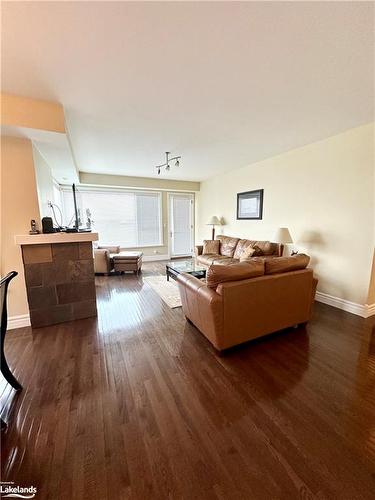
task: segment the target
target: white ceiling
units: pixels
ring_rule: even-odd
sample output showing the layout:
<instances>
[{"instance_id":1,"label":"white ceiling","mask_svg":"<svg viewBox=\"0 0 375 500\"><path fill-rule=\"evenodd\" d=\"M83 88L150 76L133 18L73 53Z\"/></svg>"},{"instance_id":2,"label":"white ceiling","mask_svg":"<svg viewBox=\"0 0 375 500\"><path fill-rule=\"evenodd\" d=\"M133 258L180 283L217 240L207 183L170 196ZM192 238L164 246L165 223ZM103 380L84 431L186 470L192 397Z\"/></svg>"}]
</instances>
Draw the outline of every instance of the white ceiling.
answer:
<instances>
[{"instance_id":1,"label":"white ceiling","mask_svg":"<svg viewBox=\"0 0 375 500\"><path fill-rule=\"evenodd\" d=\"M374 120L374 4L370 2L196 2L192 3L56 2L2 2L2 87L5 92L61 102L64 106L75 159L80 171L156 177L155 165L164 161L164 150L183 155L181 168L172 167L166 177L173 179L202 180L218 172L240 167Z\"/></svg>"}]
</instances>

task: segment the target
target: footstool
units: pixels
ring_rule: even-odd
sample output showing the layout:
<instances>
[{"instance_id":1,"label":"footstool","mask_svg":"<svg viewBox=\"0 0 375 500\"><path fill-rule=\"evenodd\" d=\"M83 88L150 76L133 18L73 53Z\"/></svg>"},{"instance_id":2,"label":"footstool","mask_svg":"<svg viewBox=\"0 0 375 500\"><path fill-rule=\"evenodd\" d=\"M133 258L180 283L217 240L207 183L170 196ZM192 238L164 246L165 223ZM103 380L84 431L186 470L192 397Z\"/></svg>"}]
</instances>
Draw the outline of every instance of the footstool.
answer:
<instances>
[{"instance_id":1,"label":"footstool","mask_svg":"<svg viewBox=\"0 0 375 500\"><path fill-rule=\"evenodd\" d=\"M119 272L132 271L138 274L141 269L142 264L142 260L143 252L132 252L124 251L117 254L113 254L112 258L115 272Z\"/></svg>"}]
</instances>

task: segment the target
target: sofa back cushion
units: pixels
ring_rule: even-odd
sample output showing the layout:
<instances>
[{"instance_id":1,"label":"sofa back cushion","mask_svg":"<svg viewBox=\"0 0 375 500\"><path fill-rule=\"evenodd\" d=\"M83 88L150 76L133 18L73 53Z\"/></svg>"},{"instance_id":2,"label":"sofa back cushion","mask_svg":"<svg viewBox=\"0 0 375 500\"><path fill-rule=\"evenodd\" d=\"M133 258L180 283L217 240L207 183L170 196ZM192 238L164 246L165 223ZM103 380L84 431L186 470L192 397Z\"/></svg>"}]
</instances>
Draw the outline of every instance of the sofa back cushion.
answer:
<instances>
[{"instance_id":1,"label":"sofa back cushion","mask_svg":"<svg viewBox=\"0 0 375 500\"><path fill-rule=\"evenodd\" d=\"M260 256L277 255L279 251L279 247L277 243L275 243L268 241L260 241L254 240L240 239L236 247L235 252L233 258L240 259L242 254L249 246L255 248L254 256Z\"/></svg>"},{"instance_id":2,"label":"sofa back cushion","mask_svg":"<svg viewBox=\"0 0 375 500\"><path fill-rule=\"evenodd\" d=\"M210 254L219 254L220 248L220 241L218 240L204 240L203 243L203 249L202 253L203 255Z\"/></svg>"},{"instance_id":3,"label":"sofa back cushion","mask_svg":"<svg viewBox=\"0 0 375 500\"><path fill-rule=\"evenodd\" d=\"M278 251L278 244L270 242L271 241L255 241L252 247L256 247L260 249L262 255L268 256L269 255L273 255L277 253Z\"/></svg>"},{"instance_id":4,"label":"sofa back cushion","mask_svg":"<svg viewBox=\"0 0 375 500\"><path fill-rule=\"evenodd\" d=\"M247 279L264 275L265 264L263 259L255 259L251 262L246 262L229 265L211 265L208 269L206 275L206 283L209 288L215 289L219 284L224 282L244 280Z\"/></svg>"},{"instance_id":5,"label":"sofa back cushion","mask_svg":"<svg viewBox=\"0 0 375 500\"><path fill-rule=\"evenodd\" d=\"M265 274L272 274L283 273L298 270L305 269L309 263L310 259L309 255L301 254L296 255L287 257L282 257L269 259L265 259Z\"/></svg>"},{"instance_id":6,"label":"sofa back cushion","mask_svg":"<svg viewBox=\"0 0 375 500\"><path fill-rule=\"evenodd\" d=\"M216 238L220 241L220 254L224 256L231 257L235 256L234 255L237 244L239 241L239 239L222 235L220 235Z\"/></svg>"}]
</instances>

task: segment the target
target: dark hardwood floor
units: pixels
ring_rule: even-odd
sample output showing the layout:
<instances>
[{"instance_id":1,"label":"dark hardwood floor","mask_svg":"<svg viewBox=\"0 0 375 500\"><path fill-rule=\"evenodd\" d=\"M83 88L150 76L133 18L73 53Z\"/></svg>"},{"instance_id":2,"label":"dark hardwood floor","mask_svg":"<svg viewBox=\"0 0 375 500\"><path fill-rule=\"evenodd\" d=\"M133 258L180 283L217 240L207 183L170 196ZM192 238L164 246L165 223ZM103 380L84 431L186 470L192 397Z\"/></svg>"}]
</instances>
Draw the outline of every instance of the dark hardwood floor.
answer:
<instances>
[{"instance_id":1,"label":"dark hardwood floor","mask_svg":"<svg viewBox=\"0 0 375 500\"><path fill-rule=\"evenodd\" d=\"M7 358L24 389L17 397L4 383L1 400L5 407L3 414L10 423L2 438L2 480L39 488L36 499L212 499L375 499L375 346L374 319L365 320L321 304L316 304L313 321L305 328L285 331L232 350L223 357L217 357L207 341L193 326L185 322L181 309L169 309L141 277L128 275L97 278L99 317L33 330L26 328L8 333L6 344ZM163 272L164 263L145 263L143 276Z\"/></svg>"}]
</instances>

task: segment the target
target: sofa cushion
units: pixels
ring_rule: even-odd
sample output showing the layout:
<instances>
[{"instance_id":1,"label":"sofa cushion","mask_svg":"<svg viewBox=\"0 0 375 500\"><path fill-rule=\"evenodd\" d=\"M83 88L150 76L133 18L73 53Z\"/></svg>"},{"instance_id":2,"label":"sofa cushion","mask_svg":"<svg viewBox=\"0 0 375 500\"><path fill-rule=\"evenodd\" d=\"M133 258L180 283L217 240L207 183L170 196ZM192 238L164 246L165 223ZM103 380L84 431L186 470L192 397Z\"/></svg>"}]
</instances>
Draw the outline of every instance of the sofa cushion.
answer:
<instances>
[{"instance_id":1,"label":"sofa cushion","mask_svg":"<svg viewBox=\"0 0 375 500\"><path fill-rule=\"evenodd\" d=\"M228 257L223 256L216 254L208 254L204 255L199 255L196 259L198 263L205 265L210 265L219 261L223 261L232 260Z\"/></svg>"},{"instance_id":2,"label":"sofa cushion","mask_svg":"<svg viewBox=\"0 0 375 500\"><path fill-rule=\"evenodd\" d=\"M221 241L220 242L220 253L221 255L229 257L233 257L239 239L237 238L228 237L223 235L220 235L216 238Z\"/></svg>"},{"instance_id":3,"label":"sofa cushion","mask_svg":"<svg viewBox=\"0 0 375 500\"><path fill-rule=\"evenodd\" d=\"M259 255L271 255L277 252L278 248L276 243L272 243L269 241L254 241L253 240L252 245L255 249L256 246L260 251L261 252L258 251Z\"/></svg>"},{"instance_id":4,"label":"sofa cushion","mask_svg":"<svg viewBox=\"0 0 375 500\"><path fill-rule=\"evenodd\" d=\"M237 259L232 258L224 256L219 256L213 260L212 263L212 264L219 265L230 265L239 263L239 260Z\"/></svg>"},{"instance_id":5,"label":"sofa cushion","mask_svg":"<svg viewBox=\"0 0 375 500\"><path fill-rule=\"evenodd\" d=\"M243 262L250 261L253 256L254 256L256 252L255 248L249 246L243 250L240 257L240 262Z\"/></svg>"},{"instance_id":6,"label":"sofa cushion","mask_svg":"<svg viewBox=\"0 0 375 500\"><path fill-rule=\"evenodd\" d=\"M310 259L309 255L301 254L297 254L297 255L285 257L280 257L276 259L265 259L265 274L272 274L281 273L303 269L305 269L309 263Z\"/></svg>"},{"instance_id":7,"label":"sofa cushion","mask_svg":"<svg viewBox=\"0 0 375 500\"><path fill-rule=\"evenodd\" d=\"M261 276L264 274L264 261L258 259L253 262L238 263L226 266L220 265L211 265L208 269L206 275L206 282L208 287L215 289L219 284L224 282L244 280L254 277Z\"/></svg>"},{"instance_id":8,"label":"sofa cushion","mask_svg":"<svg viewBox=\"0 0 375 500\"><path fill-rule=\"evenodd\" d=\"M203 243L203 249L202 253L203 255L208 254L219 254L220 248L220 241L218 240L204 240Z\"/></svg>"},{"instance_id":9,"label":"sofa cushion","mask_svg":"<svg viewBox=\"0 0 375 500\"><path fill-rule=\"evenodd\" d=\"M236 247L235 252L233 256L235 258L240 259L242 252L250 246L252 247L256 247L256 256L265 255L267 256L270 255L278 254L278 244L267 241L260 241L254 240L240 239Z\"/></svg>"}]
</instances>

